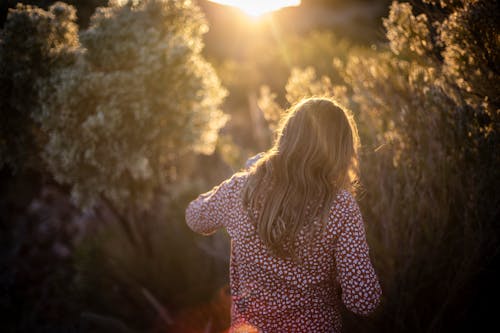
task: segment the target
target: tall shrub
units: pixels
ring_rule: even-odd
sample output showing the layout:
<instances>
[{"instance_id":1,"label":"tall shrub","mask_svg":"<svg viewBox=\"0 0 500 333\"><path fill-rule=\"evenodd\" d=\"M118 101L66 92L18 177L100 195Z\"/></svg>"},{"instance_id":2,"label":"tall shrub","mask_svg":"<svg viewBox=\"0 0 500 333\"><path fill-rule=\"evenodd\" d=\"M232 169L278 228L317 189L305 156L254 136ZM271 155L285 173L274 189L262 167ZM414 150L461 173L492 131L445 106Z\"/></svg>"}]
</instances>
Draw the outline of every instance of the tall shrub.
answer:
<instances>
[{"instance_id":1,"label":"tall shrub","mask_svg":"<svg viewBox=\"0 0 500 333\"><path fill-rule=\"evenodd\" d=\"M60 71L51 77L42 91L42 109L37 119L49 137L43 151L44 160L57 181L71 186L72 197L80 206L88 207L102 197L119 210L129 207L145 207L150 201L156 188L175 177L177 159L190 152L210 153L214 148L219 128L224 124L226 118L219 108L225 93L212 67L202 57L202 34L208 29L200 9L188 1L146 0L100 8L92 18L89 29L81 33L78 60L74 66Z\"/></svg>"},{"instance_id":2,"label":"tall shrub","mask_svg":"<svg viewBox=\"0 0 500 333\"><path fill-rule=\"evenodd\" d=\"M387 330L444 331L456 329L472 320L481 290L477 285L490 265L498 237L498 185L500 160L494 152L499 148L500 139L498 94L493 87L500 85L498 66L492 60L500 51L498 43L499 25L494 22L494 13L500 8L492 2L482 1L427 4L431 15L423 12L417 15L410 4L393 2L388 18L384 20L390 49L370 58L353 57L345 69L346 80L353 90L353 98L361 115L375 127L379 135L368 140L378 151L365 153L362 174L367 191L363 206L373 226L372 233L378 242L376 256L384 273L387 300L381 321Z\"/></svg>"}]
</instances>

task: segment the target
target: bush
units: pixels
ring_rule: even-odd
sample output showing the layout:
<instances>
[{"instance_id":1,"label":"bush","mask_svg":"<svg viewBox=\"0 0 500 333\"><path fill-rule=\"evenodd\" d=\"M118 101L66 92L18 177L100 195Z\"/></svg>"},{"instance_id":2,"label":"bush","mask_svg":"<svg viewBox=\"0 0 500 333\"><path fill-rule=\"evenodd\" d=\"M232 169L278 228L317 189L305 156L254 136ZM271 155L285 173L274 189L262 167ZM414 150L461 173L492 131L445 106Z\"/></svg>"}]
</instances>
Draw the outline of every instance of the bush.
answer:
<instances>
[{"instance_id":1,"label":"bush","mask_svg":"<svg viewBox=\"0 0 500 333\"><path fill-rule=\"evenodd\" d=\"M73 8L59 2L46 11L33 7L21 6L9 16L0 43L2 96L2 114L8 121L1 124L0 152L2 160L18 168L31 167L48 177L41 183L56 181L64 193L70 191L77 208L65 217L69 222L80 208L89 208L86 213L103 211L109 213L98 218L103 228L88 233L75 258L72 245L64 248L65 260L53 261L53 270L62 270L61 276L48 279L47 295L54 295L56 316L61 305L73 301L77 309L81 300L90 309L118 315L125 313L128 319L138 316L136 327L152 327L162 305L170 310L210 297L210 292L224 282L217 279L222 275L203 276L199 268L221 269L221 262L214 264L196 245L193 234L184 225L184 207L173 206L162 196L173 197L185 181L197 154L211 154L216 147L218 132L228 118L218 109L226 94L210 64L202 56L202 35L208 30L202 13L191 1L146 0L100 8L92 18L89 28L78 35ZM59 218L54 225L36 219L32 228L52 228L53 233L44 246L51 248L54 242L61 249L59 237L67 237ZM66 282L69 290L76 276L72 269L73 260L77 260L79 295L72 294L64 301L53 285ZM25 298L19 318L37 313L36 300ZM8 225L9 247L18 242L17 227ZM33 165L19 157L41 156L42 160ZM49 254L34 255L35 260L51 260L48 250ZM29 266L31 256L24 262L20 259L19 268ZM116 297L115 290L121 290L127 299ZM37 324L36 319L23 321L28 325ZM11 274L5 274L6 285L10 284ZM46 270L33 269L45 277ZM50 316L48 326L58 320ZM20 323L12 328L23 329ZM160 207L149 204L165 204Z\"/></svg>"},{"instance_id":2,"label":"bush","mask_svg":"<svg viewBox=\"0 0 500 333\"><path fill-rule=\"evenodd\" d=\"M79 59L74 65L51 76L42 90L42 110L37 119L49 137L43 151L43 157L55 179L60 183L70 185L73 199L82 207L90 207L102 197L122 212L127 207L144 208L151 201L155 189L176 178L176 160L188 153L210 153L214 149L218 131L227 119L218 108L225 94L213 69L201 56L202 43L201 36L207 29L201 11L189 1L148 0L137 3L132 1L122 6L100 8L92 18L89 29L81 33L81 48L77 50Z\"/></svg>"}]
</instances>

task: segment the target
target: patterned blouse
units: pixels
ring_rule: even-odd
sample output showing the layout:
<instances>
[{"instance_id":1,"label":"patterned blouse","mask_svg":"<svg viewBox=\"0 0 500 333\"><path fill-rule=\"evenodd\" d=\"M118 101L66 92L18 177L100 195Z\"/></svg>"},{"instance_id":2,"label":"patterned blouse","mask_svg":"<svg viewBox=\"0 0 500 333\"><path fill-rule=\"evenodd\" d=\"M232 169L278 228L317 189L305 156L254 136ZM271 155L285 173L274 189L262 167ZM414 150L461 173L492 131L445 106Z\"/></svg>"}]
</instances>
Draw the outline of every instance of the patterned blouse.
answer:
<instances>
[{"instance_id":1,"label":"patterned blouse","mask_svg":"<svg viewBox=\"0 0 500 333\"><path fill-rule=\"evenodd\" d=\"M186 222L193 231L207 235L214 233L217 229L225 227L231 239L230 286L232 300L231 313L231 327L250 326L264 332L340 332L342 325L340 311L342 303L352 312L362 315L370 314L380 303L381 289L375 272L370 260L363 222L358 205L352 195L347 190L340 191L330 207L328 223L312 246L306 245L306 232L300 232L296 243L301 262L281 258L270 255L251 222L241 200L241 190L248 177L248 173L239 173L200 196L189 204L186 211Z\"/></svg>"}]
</instances>

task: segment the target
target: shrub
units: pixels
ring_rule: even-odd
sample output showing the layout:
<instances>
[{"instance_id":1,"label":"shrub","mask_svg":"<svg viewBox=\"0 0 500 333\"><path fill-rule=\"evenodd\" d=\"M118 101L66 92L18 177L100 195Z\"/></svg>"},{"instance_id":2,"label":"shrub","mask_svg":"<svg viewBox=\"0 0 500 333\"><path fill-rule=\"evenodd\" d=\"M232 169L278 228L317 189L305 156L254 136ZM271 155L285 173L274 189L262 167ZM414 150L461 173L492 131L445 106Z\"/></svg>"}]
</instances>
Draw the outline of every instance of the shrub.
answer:
<instances>
[{"instance_id":1,"label":"shrub","mask_svg":"<svg viewBox=\"0 0 500 333\"><path fill-rule=\"evenodd\" d=\"M219 128L224 124L226 118L218 108L225 94L213 69L201 56L202 43L201 36L207 29L202 13L190 1L149 0L102 8L92 17L89 29L82 32L78 60L74 65L58 72L50 78L42 91L42 110L37 118L49 138L43 150L43 157L58 183L70 184L73 200L83 207L89 207L102 197L122 212L127 207L146 207L151 200L155 189L175 177L176 160L188 153L210 153L214 148Z\"/></svg>"},{"instance_id":2,"label":"shrub","mask_svg":"<svg viewBox=\"0 0 500 333\"><path fill-rule=\"evenodd\" d=\"M220 268L220 262L214 265L196 245L193 235L184 224L185 201L182 207L171 205L163 196L172 197L181 188L196 154L210 154L215 149L219 130L227 118L218 108L226 94L211 66L202 56L202 35L208 30L202 13L191 1L145 0L100 8L92 18L89 28L77 35L74 9L64 4L55 4L48 11L21 5L10 15L1 39L1 83L11 90L2 90L2 116L10 117L8 123L2 122L0 149L7 163L26 167L28 162L16 158L16 154L29 157L40 155L45 166L33 165L35 169L53 177L63 190L69 189L79 208L91 208L86 213L108 212L96 219L103 225L95 234L89 234L74 258L73 247L66 247L64 252L69 258L63 262L55 261L53 265L69 273L49 282L74 281L74 272L65 270L75 259L79 271L81 299L88 302L89 308L140 317L136 326L153 326L147 319L156 318L157 310L164 305L170 309L191 303L201 298L206 299L221 275L203 276L198 268ZM35 301L27 298L20 317L29 316L36 312ZM49 243L64 236L64 228L58 221ZM117 289L131 291L122 295L133 300L131 304L126 304L112 292ZM56 304L67 304L75 295L60 303L60 293L54 293ZM33 228L46 228L44 221L35 220ZM163 204L145 212L143 208L159 201ZM17 241L17 235L6 235L9 245ZM196 289L188 289L202 279L203 283ZM186 263L181 251L191 260ZM75 211L66 216L69 222Z\"/></svg>"}]
</instances>

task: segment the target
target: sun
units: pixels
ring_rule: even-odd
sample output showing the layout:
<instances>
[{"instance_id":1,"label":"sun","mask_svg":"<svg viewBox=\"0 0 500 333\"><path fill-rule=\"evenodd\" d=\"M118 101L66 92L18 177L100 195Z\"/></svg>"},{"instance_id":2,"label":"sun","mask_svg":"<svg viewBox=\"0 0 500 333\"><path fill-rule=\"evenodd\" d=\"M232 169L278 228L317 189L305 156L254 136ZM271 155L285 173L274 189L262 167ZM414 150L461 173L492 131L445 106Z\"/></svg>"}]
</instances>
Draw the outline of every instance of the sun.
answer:
<instances>
[{"instance_id":1,"label":"sun","mask_svg":"<svg viewBox=\"0 0 500 333\"><path fill-rule=\"evenodd\" d=\"M210 0L220 4L227 5L239 8L241 10L251 17L259 17L265 14L279 9L285 7L292 6L296 6L300 5L301 0L245 0Z\"/></svg>"}]
</instances>

